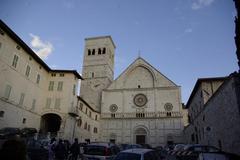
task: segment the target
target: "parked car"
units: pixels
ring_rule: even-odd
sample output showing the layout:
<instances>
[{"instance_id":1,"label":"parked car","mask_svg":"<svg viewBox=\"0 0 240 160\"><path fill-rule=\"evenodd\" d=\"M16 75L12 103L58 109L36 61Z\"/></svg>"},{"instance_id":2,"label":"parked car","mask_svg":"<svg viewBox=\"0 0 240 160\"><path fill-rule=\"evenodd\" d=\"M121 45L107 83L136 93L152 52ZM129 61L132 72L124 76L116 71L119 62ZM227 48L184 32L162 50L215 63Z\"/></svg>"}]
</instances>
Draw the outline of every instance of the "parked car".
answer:
<instances>
[{"instance_id":1,"label":"parked car","mask_svg":"<svg viewBox=\"0 0 240 160\"><path fill-rule=\"evenodd\" d=\"M177 154L178 159L185 159L196 160L198 157L200 153L220 153L221 151L217 148L213 146L203 145L198 144L195 144L191 145L186 145L181 153L182 154Z\"/></svg>"},{"instance_id":2,"label":"parked car","mask_svg":"<svg viewBox=\"0 0 240 160\"><path fill-rule=\"evenodd\" d=\"M5 139L10 138L16 136L20 136L21 133L19 128L6 127L1 129L0 130L0 139Z\"/></svg>"},{"instance_id":3,"label":"parked car","mask_svg":"<svg viewBox=\"0 0 240 160\"><path fill-rule=\"evenodd\" d=\"M117 154L116 158L113 160L160 160L160 158L156 151L155 151L151 149L138 148L136 149L130 149L122 151L121 152Z\"/></svg>"},{"instance_id":4,"label":"parked car","mask_svg":"<svg viewBox=\"0 0 240 160\"><path fill-rule=\"evenodd\" d=\"M40 142L40 141L32 139L33 140L28 141L27 144L27 151L28 157L32 160L48 160L48 149L43 146Z\"/></svg>"},{"instance_id":5,"label":"parked car","mask_svg":"<svg viewBox=\"0 0 240 160\"><path fill-rule=\"evenodd\" d=\"M37 133L37 129L35 128L25 128L21 129L21 136L24 137L32 137L36 134L34 133Z\"/></svg>"},{"instance_id":6,"label":"parked car","mask_svg":"<svg viewBox=\"0 0 240 160\"><path fill-rule=\"evenodd\" d=\"M239 160L240 158L240 156L238 155L232 154L221 152L217 153L200 153L198 159L199 160Z\"/></svg>"},{"instance_id":7,"label":"parked car","mask_svg":"<svg viewBox=\"0 0 240 160\"><path fill-rule=\"evenodd\" d=\"M115 144L111 143L106 143L103 142L99 143L93 143L89 144L84 147L84 152L83 157L88 159L89 160L99 160L114 159L119 151L120 151L119 147Z\"/></svg>"},{"instance_id":8,"label":"parked car","mask_svg":"<svg viewBox=\"0 0 240 160\"><path fill-rule=\"evenodd\" d=\"M121 151L124 150L137 148L141 148L143 147L139 144L120 144L118 145Z\"/></svg>"},{"instance_id":9,"label":"parked car","mask_svg":"<svg viewBox=\"0 0 240 160\"><path fill-rule=\"evenodd\" d=\"M154 149L148 144L139 144L143 147L141 148L150 149Z\"/></svg>"}]
</instances>

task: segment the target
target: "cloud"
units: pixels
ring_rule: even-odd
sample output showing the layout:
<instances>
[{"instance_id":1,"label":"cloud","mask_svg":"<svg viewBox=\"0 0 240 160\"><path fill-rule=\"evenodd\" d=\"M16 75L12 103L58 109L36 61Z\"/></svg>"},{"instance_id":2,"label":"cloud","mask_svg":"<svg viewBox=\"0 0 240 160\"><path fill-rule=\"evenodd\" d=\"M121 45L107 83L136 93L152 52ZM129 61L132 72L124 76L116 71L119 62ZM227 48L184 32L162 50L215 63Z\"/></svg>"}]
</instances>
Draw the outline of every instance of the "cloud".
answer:
<instances>
[{"instance_id":1,"label":"cloud","mask_svg":"<svg viewBox=\"0 0 240 160\"><path fill-rule=\"evenodd\" d=\"M193 0L196 2L193 2L191 7L193 10L197 10L207 6L209 6L215 1L213 0Z\"/></svg>"},{"instance_id":2,"label":"cloud","mask_svg":"<svg viewBox=\"0 0 240 160\"><path fill-rule=\"evenodd\" d=\"M30 32L30 37L31 35L32 39L30 43L32 48L41 59L47 59L50 54L52 53L53 49L53 45L49 42L45 42L40 39L40 37L31 33Z\"/></svg>"}]
</instances>

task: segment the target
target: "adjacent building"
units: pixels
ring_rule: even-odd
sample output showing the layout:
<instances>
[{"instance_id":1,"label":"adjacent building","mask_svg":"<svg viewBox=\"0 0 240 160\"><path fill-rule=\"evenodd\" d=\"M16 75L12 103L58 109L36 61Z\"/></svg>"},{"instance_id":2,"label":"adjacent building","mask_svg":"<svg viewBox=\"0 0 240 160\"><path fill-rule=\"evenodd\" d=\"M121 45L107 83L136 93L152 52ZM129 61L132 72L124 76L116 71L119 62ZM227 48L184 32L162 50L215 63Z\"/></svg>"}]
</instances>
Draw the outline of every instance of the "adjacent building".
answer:
<instances>
[{"instance_id":1,"label":"adjacent building","mask_svg":"<svg viewBox=\"0 0 240 160\"><path fill-rule=\"evenodd\" d=\"M224 151L233 153L240 154L240 90L240 84L239 73L234 73L227 77L202 78L197 80L196 84L186 105L186 107L188 110L188 116L189 124L184 130L185 139L187 143L196 143L215 146L223 150Z\"/></svg>"}]
</instances>

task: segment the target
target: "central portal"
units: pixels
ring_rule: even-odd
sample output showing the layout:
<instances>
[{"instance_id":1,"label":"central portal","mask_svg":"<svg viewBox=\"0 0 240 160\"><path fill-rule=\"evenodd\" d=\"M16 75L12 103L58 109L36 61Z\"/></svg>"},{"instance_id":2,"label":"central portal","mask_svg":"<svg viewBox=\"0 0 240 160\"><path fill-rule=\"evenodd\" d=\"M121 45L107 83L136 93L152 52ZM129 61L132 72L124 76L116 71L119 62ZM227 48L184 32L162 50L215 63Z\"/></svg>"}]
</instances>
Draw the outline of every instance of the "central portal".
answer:
<instances>
[{"instance_id":1,"label":"central portal","mask_svg":"<svg viewBox=\"0 0 240 160\"><path fill-rule=\"evenodd\" d=\"M147 143L146 139L147 135L147 132L144 128L140 127L136 129L134 133L135 135L136 140L135 138L136 142L135 140L136 144L146 144Z\"/></svg>"},{"instance_id":2,"label":"central portal","mask_svg":"<svg viewBox=\"0 0 240 160\"><path fill-rule=\"evenodd\" d=\"M146 136L144 135L136 135L136 144L145 144L145 140Z\"/></svg>"}]
</instances>

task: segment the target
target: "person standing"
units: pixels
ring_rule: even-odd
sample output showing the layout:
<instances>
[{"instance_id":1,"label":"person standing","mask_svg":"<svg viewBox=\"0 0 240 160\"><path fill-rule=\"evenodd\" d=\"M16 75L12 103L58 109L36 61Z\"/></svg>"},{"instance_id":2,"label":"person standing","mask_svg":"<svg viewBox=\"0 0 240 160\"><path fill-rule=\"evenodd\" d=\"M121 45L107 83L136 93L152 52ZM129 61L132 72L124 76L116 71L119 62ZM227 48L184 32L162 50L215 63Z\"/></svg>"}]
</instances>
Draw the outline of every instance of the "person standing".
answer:
<instances>
[{"instance_id":1,"label":"person standing","mask_svg":"<svg viewBox=\"0 0 240 160\"><path fill-rule=\"evenodd\" d=\"M78 143L78 139L76 137L74 141L74 142L70 148L70 153L71 151L73 160L77 160L78 156L80 152L80 148Z\"/></svg>"},{"instance_id":2,"label":"person standing","mask_svg":"<svg viewBox=\"0 0 240 160\"><path fill-rule=\"evenodd\" d=\"M56 143L55 145L56 139L54 138L52 138L48 146L49 160L54 160L54 149L56 145Z\"/></svg>"},{"instance_id":3,"label":"person standing","mask_svg":"<svg viewBox=\"0 0 240 160\"><path fill-rule=\"evenodd\" d=\"M63 143L62 139L59 139L59 141L54 150L55 154L55 159L58 160L64 160L65 158L66 152L65 145Z\"/></svg>"}]
</instances>

